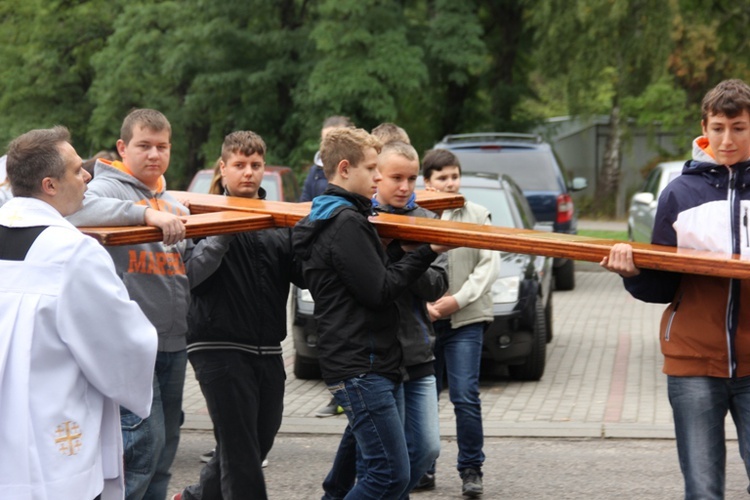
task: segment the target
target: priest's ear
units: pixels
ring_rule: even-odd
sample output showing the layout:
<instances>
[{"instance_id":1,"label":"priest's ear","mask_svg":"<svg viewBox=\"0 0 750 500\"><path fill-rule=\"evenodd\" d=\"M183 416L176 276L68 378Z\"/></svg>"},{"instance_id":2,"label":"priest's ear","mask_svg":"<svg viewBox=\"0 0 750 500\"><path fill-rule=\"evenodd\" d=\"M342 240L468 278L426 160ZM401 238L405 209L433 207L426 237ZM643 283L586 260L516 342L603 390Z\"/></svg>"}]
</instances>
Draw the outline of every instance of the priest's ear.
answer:
<instances>
[{"instance_id":1,"label":"priest's ear","mask_svg":"<svg viewBox=\"0 0 750 500\"><path fill-rule=\"evenodd\" d=\"M44 177L41 182L41 193L47 196L55 196L58 191L58 180L53 177Z\"/></svg>"}]
</instances>

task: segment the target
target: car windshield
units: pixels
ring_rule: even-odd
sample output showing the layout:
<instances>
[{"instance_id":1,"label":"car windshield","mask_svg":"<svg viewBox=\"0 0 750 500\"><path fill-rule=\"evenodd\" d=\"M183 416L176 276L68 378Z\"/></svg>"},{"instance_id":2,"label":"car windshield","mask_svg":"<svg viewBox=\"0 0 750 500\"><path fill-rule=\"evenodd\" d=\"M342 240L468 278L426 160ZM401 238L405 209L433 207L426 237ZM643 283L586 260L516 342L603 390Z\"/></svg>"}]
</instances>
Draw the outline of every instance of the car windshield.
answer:
<instances>
[{"instance_id":1,"label":"car windshield","mask_svg":"<svg viewBox=\"0 0 750 500\"><path fill-rule=\"evenodd\" d=\"M468 200L483 206L490 211L493 225L503 227L516 227L510 206L507 194L504 190L498 189L491 189L475 187L462 187L459 192Z\"/></svg>"},{"instance_id":2,"label":"car windshield","mask_svg":"<svg viewBox=\"0 0 750 500\"><path fill-rule=\"evenodd\" d=\"M208 193L210 188L211 181L213 176L212 172L200 172L195 176L194 183L191 187L191 191L201 193Z\"/></svg>"},{"instance_id":3,"label":"car windshield","mask_svg":"<svg viewBox=\"0 0 750 500\"><path fill-rule=\"evenodd\" d=\"M551 162L550 155L542 154L536 150L503 149L469 150L454 149L453 151L460 160L462 170L469 172L479 172L502 173L510 175L524 191L556 191L561 188L557 183L557 175Z\"/></svg>"}]
</instances>

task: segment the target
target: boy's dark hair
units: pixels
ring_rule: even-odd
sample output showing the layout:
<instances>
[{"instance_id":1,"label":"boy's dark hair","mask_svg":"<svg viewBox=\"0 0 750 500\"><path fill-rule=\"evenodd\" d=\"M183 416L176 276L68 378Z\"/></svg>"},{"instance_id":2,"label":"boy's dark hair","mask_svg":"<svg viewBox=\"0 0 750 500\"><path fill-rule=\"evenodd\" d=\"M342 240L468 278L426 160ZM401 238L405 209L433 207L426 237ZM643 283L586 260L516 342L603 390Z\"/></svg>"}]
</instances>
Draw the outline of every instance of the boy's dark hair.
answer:
<instances>
[{"instance_id":1,"label":"boy's dark hair","mask_svg":"<svg viewBox=\"0 0 750 500\"><path fill-rule=\"evenodd\" d=\"M354 127L354 124L348 117L339 115L334 115L336 116L331 116L325 119L322 125L321 129L330 128L337 128L341 127L344 128L349 128Z\"/></svg>"},{"instance_id":2,"label":"boy's dark hair","mask_svg":"<svg viewBox=\"0 0 750 500\"><path fill-rule=\"evenodd\" d=\"M379 140L363 129L351 128L336 128L326 135L321 143L320 154L323 165L324 174L329 181L333 178L338 164L343 160L348 160L352 166L357 166L364 158L364 150L369 147L374 148L378 154L383 147Z\"/></svg>"},{"instance_id":3,"label":"boy's dark hair","mask_svg":"<svg viewBox=\"0 0 750 500\"><path fill-rule=\"evenodd\" d=\"M461 172L461 166L459 160L451 151L443 149L434 149L427 152L423 158L423 177L427 180L431 179L434 172L441 171L444 167L453 166L457 166L460 174Z\"/></svg>"},{"instance_id":4,"label":"boy's dark hair","mask_svg":"<svg viewBox=\"0 0 750 500\"><path fill-rule=\"evenodd\" d=\"M729 118L735 118L747 110L750 115L750 87L743 81L739 79L732 79L722 81L712 89L704 96L701 107L702 117L702 123L707 123L709 116L723 115Z\"/></svg>"},{"instance_id":5,"label":"boy's dark hair","mask_svg":"<svg viewBox=\"0 0 750 500\"><path fill-rule=\"evenodd\" d=\"M130 140L132 139L134 130L136 125L157 132L167 130L171 140L171 125L165 115L156 110L145 108L132 110L124 119L121 127L120 138L125 144L129 144Z\"/></svg>"},{"instance_id":6,"label":"boy's dark hair","mask_svg":"<svg viewBox=\"0 0 750 500\"><path fill-rule=\"evenodd\" d=\"M384 145L393 141L399 141L407 144L411 144L409 136L403 128L393 123L387 122L377 126L372 130L371 134L378 138Z\"/></svg>"},{"instance_id":7,"label":"boy's dark hair","mask_svg":"<svg viewBox=\"0 0 750 500\"><path fill-rule=\"evenodd\" d=\"M16 138L9 144L8 149L6 166L7 176L10 181L12 194L17 197L32 197L41 192L41 183L44 178L49 177L59 179L65 175L66 165L58 147L60 143L66 142L70 143L70 134L67 128L62 126L56 126L50 129L40 129L32 130Z\"/></svg>"},{"instance_id":8,"label":"boy's dark hair","mask_svg":"<svg viewBox=\"0 0 750 500\"><path fill-rule=\"evenodd\" d=\"M241 153L246 156L250 156L256 153L265 159L266 149L266 145L261 136L254 132L250 131L235 131L226 136L222 145L221 159L226 162L231 154Z\"/></svg>"}]
</instances>

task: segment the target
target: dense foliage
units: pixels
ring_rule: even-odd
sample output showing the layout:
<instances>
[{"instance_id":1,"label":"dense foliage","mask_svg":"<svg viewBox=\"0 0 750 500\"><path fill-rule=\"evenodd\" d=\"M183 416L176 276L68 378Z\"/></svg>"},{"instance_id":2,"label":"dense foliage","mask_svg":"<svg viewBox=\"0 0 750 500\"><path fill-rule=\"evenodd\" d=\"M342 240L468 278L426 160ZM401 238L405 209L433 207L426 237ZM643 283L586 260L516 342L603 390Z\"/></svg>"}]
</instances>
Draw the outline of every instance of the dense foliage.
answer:
<instances>
[{"instance_id":1,"label":"dense foliage","mask_svg":"<svg viewBox=\"0 0 750 500\"><path fill-rule=\"evenodd\" d=\"M154 107L166 113L173 125L173 159L168 175L172 187L183 187L195 171L213 163L225 133L249 128L263 135L269 146L268 162L305 169L317 147L320 126L326 115L345 114L367 130L386 120L405 127L420 152L448 133L483 131L524 131L546 117L561 114L608 114L615 125L602 176L597 183L599 196L610 198L617 182L620 145L630 123L647 125L659 122L673 128L696 126L698 104L704 92L724 77L750 77L744 28L750 21L750 5L726 0L468 0L228 0L0 0L0 144L31 128L64 124L70 128L82 157L115 145L122 117L133 107Z\"/></svg>"}]
</instances>

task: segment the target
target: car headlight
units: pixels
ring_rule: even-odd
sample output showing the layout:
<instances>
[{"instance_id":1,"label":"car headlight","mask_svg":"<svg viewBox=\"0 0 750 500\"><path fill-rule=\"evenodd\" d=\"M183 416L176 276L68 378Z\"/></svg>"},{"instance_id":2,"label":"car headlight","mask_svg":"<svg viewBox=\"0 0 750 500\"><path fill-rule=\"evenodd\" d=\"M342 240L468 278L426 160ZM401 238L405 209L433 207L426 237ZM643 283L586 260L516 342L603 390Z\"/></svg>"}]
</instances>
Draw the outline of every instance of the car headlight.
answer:
<instances>
[{"instance_id":1,"label":"car headlight","mask_svg":"<svg viewBox=\"0 0 750 500\"><path fill-rule=\"evenodd\" d=\"M513 303L518 301L520 285L520 277L518 276L500 277L493 283L491 291L493 303Z\"/></svg>"}]
</instances>

